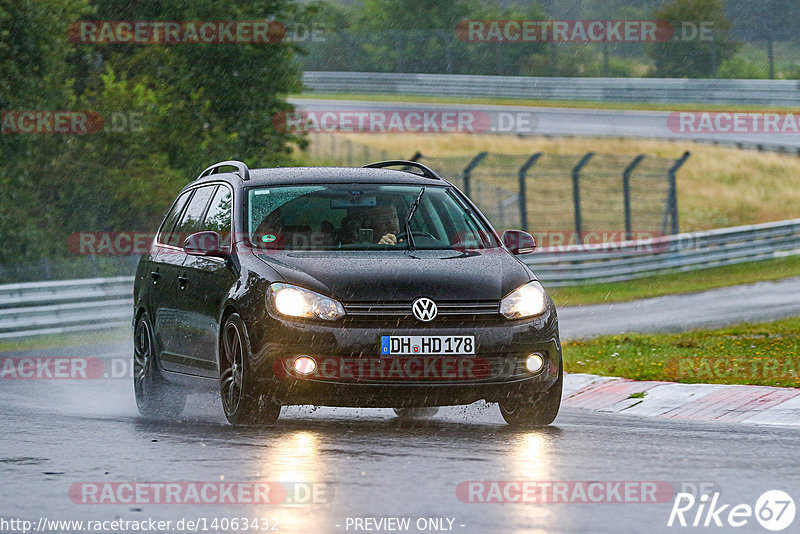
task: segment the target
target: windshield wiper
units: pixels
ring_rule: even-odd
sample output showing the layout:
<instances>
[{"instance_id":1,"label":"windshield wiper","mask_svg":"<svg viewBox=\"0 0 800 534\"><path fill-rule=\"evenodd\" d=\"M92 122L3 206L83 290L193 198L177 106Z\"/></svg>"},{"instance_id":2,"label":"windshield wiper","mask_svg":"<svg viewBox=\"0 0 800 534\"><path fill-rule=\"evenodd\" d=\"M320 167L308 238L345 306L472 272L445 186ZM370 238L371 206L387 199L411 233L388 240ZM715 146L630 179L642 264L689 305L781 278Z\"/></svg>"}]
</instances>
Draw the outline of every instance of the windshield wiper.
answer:
<instances>
[{"instance_id":1,"label":"windshield wiper","mask_svg":"<svg viewBox=\"0 0 800 534\"><path fill-rule=\"evenodd\" d=\"M407 236L408 250L415 250L415 244L411 227L410 223L418 207L422 197L425 191L425 187L422 187L420 192L416 198L412 203L406 216L404 224L406 235Z\"/></svg>"}]
</instances>

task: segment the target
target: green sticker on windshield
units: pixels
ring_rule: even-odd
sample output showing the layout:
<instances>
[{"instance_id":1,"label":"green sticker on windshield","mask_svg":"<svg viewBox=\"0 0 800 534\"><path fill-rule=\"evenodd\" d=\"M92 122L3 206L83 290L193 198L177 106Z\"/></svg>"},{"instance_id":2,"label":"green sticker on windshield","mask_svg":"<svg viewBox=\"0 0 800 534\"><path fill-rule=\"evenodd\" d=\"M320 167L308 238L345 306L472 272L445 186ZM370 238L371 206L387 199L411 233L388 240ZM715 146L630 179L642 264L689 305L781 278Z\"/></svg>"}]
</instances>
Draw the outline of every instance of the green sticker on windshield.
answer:
<instances>
[{"instance_id":1,"label":"green sticker on windshield","mask_svg":"<svg viewBox=\"0 0 800 534\"><path fill-rule=\"evenodd\" d=\"M262 241L268 243L275 241L278 238L274 235L270 234L266 234L262 236Z\"/></svg>"}]
</instances>

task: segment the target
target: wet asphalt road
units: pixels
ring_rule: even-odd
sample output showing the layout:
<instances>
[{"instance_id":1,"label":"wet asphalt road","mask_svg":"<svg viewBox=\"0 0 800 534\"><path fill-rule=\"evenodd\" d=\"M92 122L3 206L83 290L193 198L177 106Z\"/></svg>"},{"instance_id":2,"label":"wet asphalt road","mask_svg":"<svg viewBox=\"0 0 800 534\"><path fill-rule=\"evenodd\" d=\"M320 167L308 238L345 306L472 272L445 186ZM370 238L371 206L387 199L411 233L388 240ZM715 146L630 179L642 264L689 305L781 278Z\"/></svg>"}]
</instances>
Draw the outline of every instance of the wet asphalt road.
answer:
<instances>
[{"instance_id":1,"label":"wet asphalt road","mask_svg":"<svg viewBox=\"0 0 800 534\"><path fill-rule=\"evenodd\" d=\"M763 491L781 489L800 500L800 471L796 468L798 429L655 419L564 409L552 427L539 430L513 430L504 425L496 405L445 408L431 420L400 422L390 410L285 408L276 427L268 429L237 429L226 424L216 395L191 395L181 421L169 423L145 420L137 415L129 373L131 341L97 344L87 335L85 345L22 352L3 356L91 356L103 359L107 373L123 377L82 380L0 380L0 426L3 438L0 453L0 518L97 520L158 518L169 521L206 519L207 532L237 530L209 528L214 518L264 517L281 532L430 532L416 521L442 517L442 526L456 532L632 532L709 531L701 527L667 528L674 490L703 486L721 492L721 502L754 504ZM563 337L584 337L603 332L651 329L680 330L688 327L799 314L800 278L633 302L561 309ZM282 482L292 492L315 486L319 502L267 504L79 504L70 499L70 488L79 483L126 482ZM464 502L456 488L469 481L654 481L666 484L670 494L654 503L594 503L579 502L536 504ZM411 518L408 530L392 530L363 522L364 528L354 529L356 518ZM753 520L736 532L766 532ZM15 532L0 523L0 532Z\"/></svg>"},{"instance_id":2,"label":"wet asphalt road","mask_svg":"<svg viewBox=\"0 0 800 534\"><path fill-rule=\"evenodd\" d=\"M709 133L674 130L668 121L671 112L657 111L638 111L495 105L469 103L457 104L316 99L303 97L289 99L298 111L333 112L351 111L364 112L400 113L414 111L459 111L483 114L491 120L491 128L476 128L478 133L501 133L508 134L561 136L568 135L598 137L654 138L678 140L691 140L727 143L761 143L767 145L783 146L791 150L800 146L797 137L778 133ZM692 106L686 106L686 110L692 110ZM500 116L507 117L504 122Z\"/></svg>"},{"instance_id":3,"label":"wet asphalt road","mask_svg":"<svg viewBox=\"0 0 800 534\"><path fill-rule=\"evenodd\" d=\"M800 315L800 276L773 281L726 287L690 294L665 296L625 302L561 308L559 312L559 323L562 339L590 337L600 335L630 332L679 332L693 329L712 328L742 322L764 322Z\"/></svg>"},{"instance_id":4,"label":"wet asphalt road","mask_svg":"<svg viewBox=\"0 0 800 534\"><path fill-rule=\"evenodd\" d=\"M277 522L280 532L357 532L347 521L357 517L410 517L413 533L419 518L450 518L454 532L667 532L673 530L705 530L666 526L672 505L671 494L655 503L607 503L491 504L461 502L455 489L465 481L657 481L675 489L706 485L720 491L722 502L754 504L760 493L779 488L799 498L800 472L796 467L798 432L794 429L669 421L565 409L552 427L539 430L513 430L503 424L496 406L479 405L445 409L429 421L401 422L388 410L286 408L276 427L268 429L238 429L225 424L217 398L206 395L191 396L182 421L170 423L149 421L137 416L130 379L89 380L3 380L0 407L3 435L0 457L0 516L4 518L96 520L157 518L176 521L182 518L267 517ZM213 482L221 481L311 483L328 495L326 502L275 505L141 504L75 504L69 495L71 485L86 482ZM742 532L765 532L753 521Z\"/></svg>"}]
</instances>

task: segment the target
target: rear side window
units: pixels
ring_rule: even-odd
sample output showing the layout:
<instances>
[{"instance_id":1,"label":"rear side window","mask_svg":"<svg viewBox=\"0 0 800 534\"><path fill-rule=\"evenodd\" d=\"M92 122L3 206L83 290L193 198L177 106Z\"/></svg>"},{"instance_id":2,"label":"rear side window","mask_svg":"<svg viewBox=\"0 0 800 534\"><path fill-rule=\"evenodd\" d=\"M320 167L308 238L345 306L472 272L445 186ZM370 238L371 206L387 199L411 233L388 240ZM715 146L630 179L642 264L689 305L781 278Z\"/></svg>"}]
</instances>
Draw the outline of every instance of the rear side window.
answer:
<instances>
[{"instance_id":1,"label":"rear side window","mask_svg":"<svg viewBox=\"0 0 800 534\"><path fill-rule=\"evenodd\" d=\"M177 240L177 243L169 243L177 246L182 246L184 240L193 233L198 231L200 224L210 200L215 191L216 186L205 186L197 189L189 202L173 232L171 240Z\"/></svg>"},{"instance_id":2,"label":"rear side window","mask_svg":"<svg viewBox=\"0 0 800 534\"><path fill-rule=\"evenodd\" d=\"M230 239L232 215L232 198L230 190L224 186L219 186L212 200L207 213L200 228L200 231L215 231L221 236L221 243L225 246L229 245Z\"/></svg>"},{"instance_id":3,"label":"rear side window","mask_svg":"<svg viewBox=\"0 0 800 534\"><path fill-rule=\"evenodd\" d=\"M172 242L173 229L184 207L192 192L193 191L187 191L178 197L172 208L165 218L160 231L157 242L160 244L178 246L177 243Z\"/></svg>"}]
</instances>

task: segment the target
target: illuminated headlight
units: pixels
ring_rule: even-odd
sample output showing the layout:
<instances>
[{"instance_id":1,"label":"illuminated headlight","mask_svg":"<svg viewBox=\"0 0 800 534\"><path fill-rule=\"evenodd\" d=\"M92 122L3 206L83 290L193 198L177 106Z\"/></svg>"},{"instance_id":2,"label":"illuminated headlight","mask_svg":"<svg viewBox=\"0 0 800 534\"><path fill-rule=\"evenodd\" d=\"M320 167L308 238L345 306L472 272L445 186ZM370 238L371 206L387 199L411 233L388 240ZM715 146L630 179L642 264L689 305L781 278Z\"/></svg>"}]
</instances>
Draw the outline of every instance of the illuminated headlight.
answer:
<instances>
[{"instance_id":1,"label":"illuminated headlight","mask_svg":"<svg viewBox=\"0 0 800 534\"><path fill-rule=\"evenodd\" d=\"M546 310L546 293L538 281L532 281L520 287L501 300L500 307L500 313L509 319L517 319L541 315Z\"/></svg>"},{"instance_id":2,"label":"illuminated headlight","mask_svg":"<svg viewBox=\"0 0 800 534\"><path fill-rule=\"evenodd\" d=\"M303 288L283 283L273 283L268 287L267 299L270 306L279 313L286 316L327 320L335 320L345 316L345 311L341 303L333 299Z\"/></svg>"}]
</instances>

